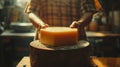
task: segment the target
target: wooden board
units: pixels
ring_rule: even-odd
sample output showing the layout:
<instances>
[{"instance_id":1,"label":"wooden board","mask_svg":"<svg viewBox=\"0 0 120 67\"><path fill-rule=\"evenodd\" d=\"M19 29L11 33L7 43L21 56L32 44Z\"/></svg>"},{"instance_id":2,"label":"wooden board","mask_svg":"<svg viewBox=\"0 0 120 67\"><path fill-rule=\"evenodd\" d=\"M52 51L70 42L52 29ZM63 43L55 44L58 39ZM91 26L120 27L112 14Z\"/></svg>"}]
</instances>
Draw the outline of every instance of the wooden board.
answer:
<instances>
[{"instance_id":1,"label":"wooden board","mask_svg":"<svg viewBox=\"0 0 120 67\"><path fill-rule=\"evenodd\" d=\"M92 57L92 61L99 67L120 67L120 57L114 58L116 57ZM23 58L18 64L16 67L31 67L30 64L30 58L26 56L24 57Z\"/></svg>"}]
</instances>

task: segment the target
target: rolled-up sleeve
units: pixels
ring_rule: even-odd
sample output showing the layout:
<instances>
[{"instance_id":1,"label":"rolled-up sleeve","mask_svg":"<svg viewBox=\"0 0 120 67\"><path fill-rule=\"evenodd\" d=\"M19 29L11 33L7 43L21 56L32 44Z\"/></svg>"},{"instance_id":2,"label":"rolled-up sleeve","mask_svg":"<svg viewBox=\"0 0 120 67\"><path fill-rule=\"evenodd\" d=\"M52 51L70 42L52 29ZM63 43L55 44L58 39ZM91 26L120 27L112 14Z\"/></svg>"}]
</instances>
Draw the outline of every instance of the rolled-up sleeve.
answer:
<instances>
[{"instance_id":1,"label":"rolled-up sleeve","mask_svg":"<svg viewBox=\"0 0 120 67\"><path fill-rule=\"evenodd\" d=\"M95 3L96 0L81 0L81 9L82 13L89 12L94 12L99 11L96 5L96 1ZM98 4L97 3L97 5L98 5Z\"/></svg>"},{"instance_id":2,"label":"rolled-up sleeve","mask_svg":"<svg viewBox=\"0 0 120 67\"><path fill-rule=\"evenodd\" d=\"M37 7L37 0L28 0L27 4L26 2L25 13L29 13L33 12L36 13Z\"/></svg>"}]
</instances>

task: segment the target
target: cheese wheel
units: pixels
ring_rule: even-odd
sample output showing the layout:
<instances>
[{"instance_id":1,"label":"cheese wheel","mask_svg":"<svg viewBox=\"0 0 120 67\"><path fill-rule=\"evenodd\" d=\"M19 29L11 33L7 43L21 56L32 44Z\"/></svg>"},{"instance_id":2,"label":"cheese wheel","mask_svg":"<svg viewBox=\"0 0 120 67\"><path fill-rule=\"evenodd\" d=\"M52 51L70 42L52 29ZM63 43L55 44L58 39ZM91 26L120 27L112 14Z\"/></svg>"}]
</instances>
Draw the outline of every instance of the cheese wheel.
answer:
<instances>
[{"instance_id":1,"label":"cheese wheel","mask_svg":"<svg viewBox=\"0 0 120 67\"><path fill-rule=\"evenodd\" d=\"M78 33L77 28L62 27L61 27L47 27L49 28L41 29L39 33L40 34L39 39L40 42L46 45L51 46L66 46L73 45L77 44L78 40Z\"/></svg>"}]
</instances>

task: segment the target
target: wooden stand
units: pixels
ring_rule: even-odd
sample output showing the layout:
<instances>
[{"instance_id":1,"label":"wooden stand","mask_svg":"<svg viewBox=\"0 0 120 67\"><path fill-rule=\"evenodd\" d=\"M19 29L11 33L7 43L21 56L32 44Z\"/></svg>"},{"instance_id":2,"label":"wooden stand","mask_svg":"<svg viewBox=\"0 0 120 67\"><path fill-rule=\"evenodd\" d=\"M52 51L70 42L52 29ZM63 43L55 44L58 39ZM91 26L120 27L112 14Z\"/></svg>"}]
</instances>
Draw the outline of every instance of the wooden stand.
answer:
<instances>
[{"instance_id":1,"label":"wooden stand","mask_svg":"<svg viewBox=\"0 0 120 67\"><path fill-rule=\"evenodd\" d=\"M72 46L56 47L52 47L46 46L42 44L38 41L33 41L32 43L31 41L30 48L30 59L31 67L89 67L91 64L89 52L89 45L84 44L84 41L83 44L79 43L81 44L77 45L70 47Z\"/></svg>"}]
</instances>

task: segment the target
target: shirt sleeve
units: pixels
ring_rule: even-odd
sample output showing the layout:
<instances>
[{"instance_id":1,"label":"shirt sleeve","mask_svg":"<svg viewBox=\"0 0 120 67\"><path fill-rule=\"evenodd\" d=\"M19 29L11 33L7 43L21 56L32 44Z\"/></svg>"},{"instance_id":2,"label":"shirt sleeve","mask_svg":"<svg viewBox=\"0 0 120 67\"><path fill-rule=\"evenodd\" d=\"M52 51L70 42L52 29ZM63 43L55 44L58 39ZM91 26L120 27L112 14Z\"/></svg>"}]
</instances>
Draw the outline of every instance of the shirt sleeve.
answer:
<instances>
[{"instance_id":1,"label":"shirt sleeve","mask_svg":"<svg viewBox=\"0 0 120 67\"><path fill-rule=\"evenodd\" d=\"M98 10L98 6L97 8L95 1L97 0L81 0L81 9L82 13L89 12L94 12L99 11L100 7ZM101 5L96 4L99 6ZM99 2L98 0L96 1Z\"/></svg>"},{"instance_id":2,"label":"shirt sleeve","mask_svg":"<svg viewBox=\"0 0 120 67\"><path fill-rule=\"evenodd\" d=\"M25 8L25 13L32 13L30 12L36 13L37 11L37 0L28 0L28 1Z\"/></svg>"}]
</instances>

